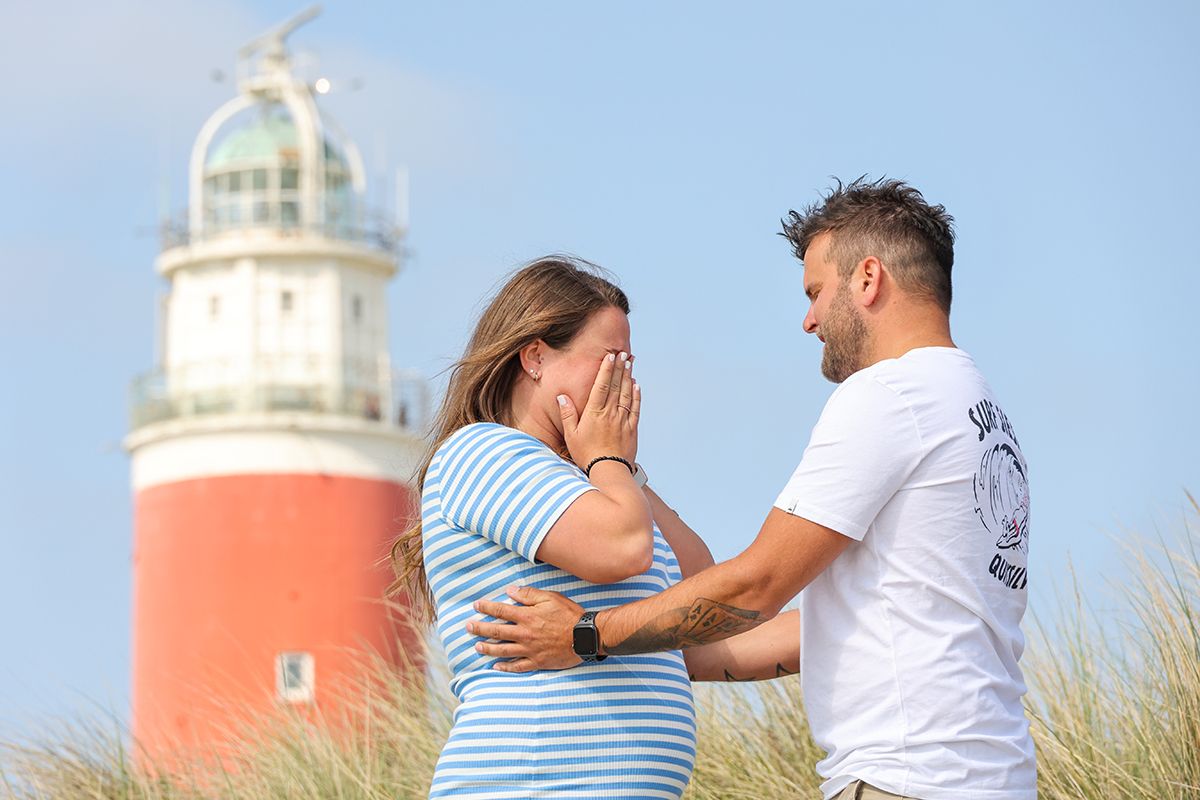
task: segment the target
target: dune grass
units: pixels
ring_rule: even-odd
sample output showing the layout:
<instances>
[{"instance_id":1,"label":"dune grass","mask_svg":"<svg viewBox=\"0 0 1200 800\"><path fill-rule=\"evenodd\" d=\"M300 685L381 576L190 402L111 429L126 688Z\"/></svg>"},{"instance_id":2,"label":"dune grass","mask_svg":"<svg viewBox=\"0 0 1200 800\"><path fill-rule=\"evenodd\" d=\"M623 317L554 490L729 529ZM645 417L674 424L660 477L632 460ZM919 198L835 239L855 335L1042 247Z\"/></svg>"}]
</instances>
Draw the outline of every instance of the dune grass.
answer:
<instances>
[{"instance_id":1,"label":"dune grass","mask_svg":"<svg viewBox=\"0 0 1200 800\"><path fill-rule=\"evenodd\" d=\"M1097 614L1076 587L1060 604L1056 620L1026 624L1030 642L1022 665L1031 690L1026 701L1039 758L1039 796L1046 800L1200 798L1200 602L1199 509L1194 502L1179 545L1137 541L1128 548L1130 582L1115 589L1116 610ZM329 798L371 800L425 797L430 775L449 728L453 706L442 665L425 687L403 682L381 663L345 694L356 725L284 714L239 735L218 766L215 759L149 769L116 722L80 722L54 727L35 740L0 741L0 792L21 800L190 800L202 798ZM695 800L818 797L814 766L822 754L811 741L803 716L798 680L791 678L754 685L696 687L701 736L696 771L686 797Z\"/></svg>"},{"instance_id":2,"label":"dune grass","mask_svg":"<svg viewBox=\"0 0 1200 800\"><path fill-rule=\"evenodd\" d=\"M1178 546L1136 537L1125 545L1130 581L1117 589L1117 607L1105 613L1096 612L1074 583L1052 626L1036 625L1024 671L1031 690L1026 703L1038 749L1040 798L1126 798L1133 800L1160 798L1200 799L1200 554L1199 506L1189 494L1192 510Z\"/></svg>"}]
</instances>

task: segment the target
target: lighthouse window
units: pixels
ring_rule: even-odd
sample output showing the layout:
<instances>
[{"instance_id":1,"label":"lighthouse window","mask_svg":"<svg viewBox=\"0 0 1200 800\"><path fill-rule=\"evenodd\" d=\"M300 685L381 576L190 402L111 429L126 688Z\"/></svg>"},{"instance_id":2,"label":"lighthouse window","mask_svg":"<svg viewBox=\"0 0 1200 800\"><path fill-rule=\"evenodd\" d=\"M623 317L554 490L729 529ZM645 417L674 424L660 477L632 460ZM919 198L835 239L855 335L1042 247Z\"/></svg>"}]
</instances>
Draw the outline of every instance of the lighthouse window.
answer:
<instances>
[{"instance_id":1,"label":"lighthouse window","mask_svg":"<svg viewBox=\"0 0 1200 800\"><path fill-rule=\"evenodd\" d=\"M269 220L270 216L270 205L266 202L255 202L253 205L253 222L265 222Z\"/></svg>"},{"instance_id":2,"label":"lighthouse window","mask_svg":"<svg viewBox=\"0 0 1200 800\"><path fill-rule=\"evenodd\" d=\"M285 312L290 312L293 307L293 292L285 290L281 294L281 310Z\"/></svg>"},{"instance_id":3,"label":"lighthouse window","mask_svg":"<svg viewBox=\"0 0 1200 800\"><path fill-rule=\"evenodd\" d=\"M298 170L294 168L283 168L281 171L281 189L298 189Z\"/></svg>"},{"instance_id":4,"label":"lighthouse window","mask_svg":"<svg viewBox=\"0 0 1200 800\"><path fill-rule=\"evenodd\" d=\"M233 172L228 175L228 190L231 192L241 192L241 172Z\"/></svg>"},{"instance_id":5,"label":"lighthouse window","mask_svg":"<svg viewBox=\"0 0 1200 800\"><path fill-rule=\"evenodd\" d=\"M255 169L253 172L253 188L256 190L265 190L267 187L267 169Z\"/></svg>"},{"instance_id":6,"label":"lighthouse window","mask_svg":"<svg viewBox=\"0 0 1200 800\"><path fill-rule=\"evenodd\" d=\"M354 295L352 299L352 314L353 318L356 323L360 322L362 317L362 298L358 295Z\"/></svg>"},{"instance_id":7,"label":"lighthouse window","mask_svg":"<svg viewBox=\"0 0 1200 800\"><path fill-rule=\"evenodd\" d=\"M298 223L298 203L293 201L283 201L280 207L282 224L286 227L295 227Z\"/></svg>"},{"instance_id":8,"label":"lighthouse window","mask_svg":"<svg viewBox=\"0 0 1200 800\"><path fill-rule=\"evenodd\" d=\"M312 702L315 692L315 667L313 655L307 652L281 652L276 659L276 675L277 695L280 700L287 702Z\"/></svg>"}]
</instances>

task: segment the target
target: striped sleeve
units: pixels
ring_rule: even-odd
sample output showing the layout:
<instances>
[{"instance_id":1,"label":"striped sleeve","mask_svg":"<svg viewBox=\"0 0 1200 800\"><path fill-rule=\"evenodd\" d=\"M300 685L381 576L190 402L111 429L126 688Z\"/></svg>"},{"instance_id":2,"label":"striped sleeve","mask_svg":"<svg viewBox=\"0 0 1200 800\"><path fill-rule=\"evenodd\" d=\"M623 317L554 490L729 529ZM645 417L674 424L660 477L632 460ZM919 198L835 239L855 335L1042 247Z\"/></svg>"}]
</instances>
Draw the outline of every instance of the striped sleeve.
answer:
<instances>
[{"instance_id":1,"label":"striped sleeve","mask_svg":"<svg viewBox=\"0 0 1200 800\"><path fill-rule=\"evenodd\" d=\"M575 499L594 488L574 466L564 461L537 439L519 431L492 423L476 423L455 433L443 448L439 471L442 512L447 522L461 529L476 533L533 562L541 543L555 523Z\"/></svg>"}]
</instances>

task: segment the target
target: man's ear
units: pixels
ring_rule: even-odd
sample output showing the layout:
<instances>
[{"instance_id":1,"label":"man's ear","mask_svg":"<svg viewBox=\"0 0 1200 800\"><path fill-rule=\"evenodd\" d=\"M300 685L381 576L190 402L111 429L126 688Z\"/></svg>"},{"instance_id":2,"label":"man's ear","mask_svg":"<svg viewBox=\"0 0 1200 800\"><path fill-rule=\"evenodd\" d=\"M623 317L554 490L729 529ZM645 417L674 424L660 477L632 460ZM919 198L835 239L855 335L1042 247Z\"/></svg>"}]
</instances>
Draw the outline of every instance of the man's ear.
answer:
<instances>
[{"instance_id":1,"label":"man's ear","mask_svg":"<svg viewBox=\"0 0 1200 800\"><path fill-rule=\"evenodd\" d=\"M853 279L855 292L861 305L865 308L869 308L876 303L880 296L881 286L886 270L880 259L874 256L868 256L859 263Z\"/></svg>"}]
</instances>

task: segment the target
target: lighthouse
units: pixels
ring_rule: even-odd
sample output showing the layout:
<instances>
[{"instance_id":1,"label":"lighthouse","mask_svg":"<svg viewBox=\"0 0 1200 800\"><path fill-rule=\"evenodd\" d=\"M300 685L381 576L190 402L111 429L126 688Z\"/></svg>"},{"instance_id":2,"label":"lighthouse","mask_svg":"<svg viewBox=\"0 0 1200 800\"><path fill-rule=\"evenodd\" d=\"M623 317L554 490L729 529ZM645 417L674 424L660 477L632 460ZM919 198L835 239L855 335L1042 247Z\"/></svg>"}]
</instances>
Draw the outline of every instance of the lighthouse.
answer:
<instances>
[{"instance_id":1,"label":"lighthouse","mask_svg":"<svg viewBox=\"0 0 1200 800\"><path fill-rule=\"evenodd\" d=\"M155 268L168 287L159 309L159 366L133 382L129 436L134 504L132 732L151 756L194 746L211 747L239 725L239 715L297 707L336 711L340 685L362 667L366 650L399 662L420 659L419 643L401 627L383 595L391 575L384 556L414 512L413 472L420 455L427 404L425 382L394 369L389 356L385 288L401 267L403 227L368 215L362 159L354 144L317 102L328 81L309 83L294 75L285 39L317 11L312 9L245 46L239 54L238 94L218 109L200 129L190 155L187 224L167 230Z\"/></svg>"}]
</instances>

